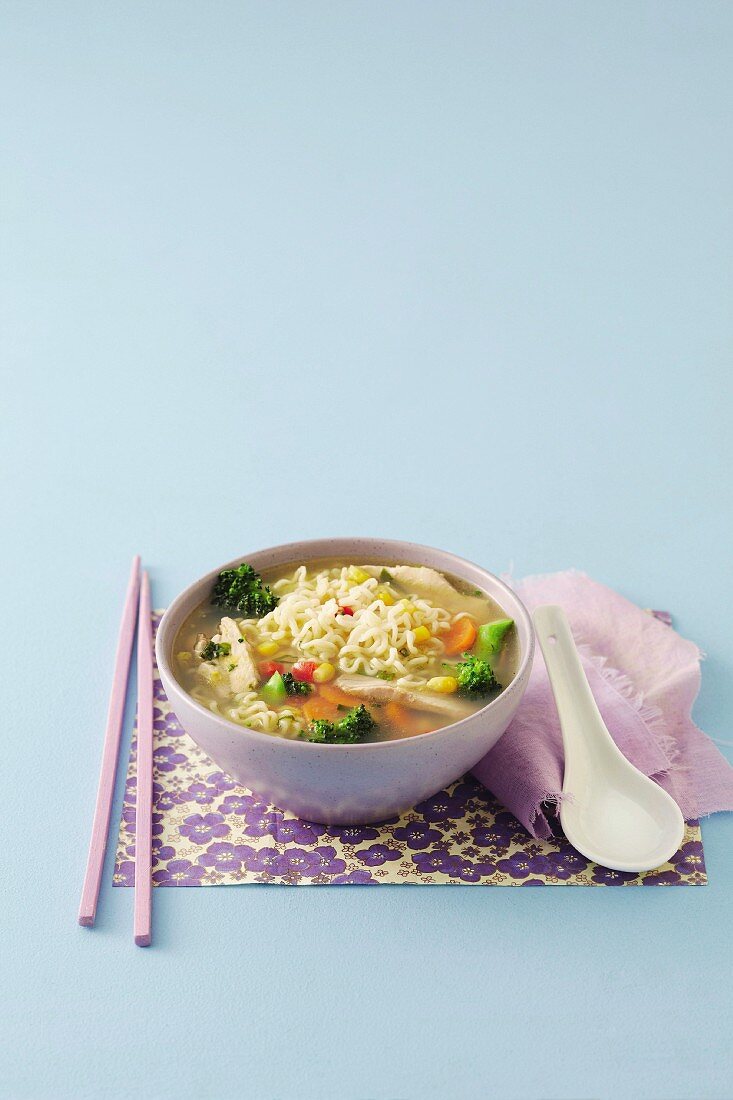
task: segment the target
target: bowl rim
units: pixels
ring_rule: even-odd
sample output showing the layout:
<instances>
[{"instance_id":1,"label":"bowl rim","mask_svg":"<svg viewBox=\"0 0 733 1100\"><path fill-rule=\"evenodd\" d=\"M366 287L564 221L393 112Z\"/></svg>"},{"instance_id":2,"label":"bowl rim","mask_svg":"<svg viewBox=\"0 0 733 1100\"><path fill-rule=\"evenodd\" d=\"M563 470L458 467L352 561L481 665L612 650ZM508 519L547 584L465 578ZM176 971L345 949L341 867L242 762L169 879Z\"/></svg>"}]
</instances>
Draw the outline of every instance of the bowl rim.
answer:
<instances>
[{"instance_id":1,"label":"bowl rim","mask_svg":"<svg viewBox=\"0 0 733 1100\"><path fill-rule=\"evenodd\" d=\"M490 711L495 706L520 690L525 674L531 666L535 647L535 633L531 615L518 595L506 582L477 563L437 547L411 542L362 536L325 537L280 544L253 551L249 555L240 555L203 575L186 587L167 607L157 628L155 644L155 655L159 674L164 672L175 692L188 705L223 729L253 736L271 745L281 743L285 746L298 746L304 750L367 752L419 742L444 734L447 730L456 730ZM308 548L322 544L326 541L335 543L370 544L377 542L389 552L390 548L405 547L439 554L457 565L456 576L461 576L461 566L468 566L479 571L498 585L516 603L527 634L528 642L511 683L498 695L476 711L454 722L430 731L405 738L352 744L328 744L308 741L298 738L285 738L241 725L203 706L184 689L172 671L171 664L163 650L162 638L167 620L172 619L179 606L185 602L192 590L224 570L235 567L252 556L276 552L281 554L292 549L295 562L302 556L302 565L325 555L308 554ZM166 696L175 712L175 707L166 688ZM399 553L394 560L399 563Z\"/></svg>"}]
</instances>

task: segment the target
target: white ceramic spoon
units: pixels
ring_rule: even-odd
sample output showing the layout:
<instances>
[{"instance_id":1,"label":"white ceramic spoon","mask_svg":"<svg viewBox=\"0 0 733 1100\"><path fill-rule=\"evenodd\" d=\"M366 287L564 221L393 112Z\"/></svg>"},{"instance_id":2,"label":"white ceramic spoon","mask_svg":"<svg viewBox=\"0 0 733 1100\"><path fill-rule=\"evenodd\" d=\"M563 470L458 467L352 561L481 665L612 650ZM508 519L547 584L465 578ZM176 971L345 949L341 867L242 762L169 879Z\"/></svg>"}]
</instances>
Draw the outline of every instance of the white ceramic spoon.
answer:
<instances>
[{"instance_id":1,"label":"white ceramic spoon","mask_svg":"<svg viewBox=\"0 0 733 1100\"><path fill-rule=\"evenodd\" d=\"M560 719L565 757L563 793L568 798L561 801L560 818L564 833L572 845L588 858L608 868L632 872L651 870L666 862L680 847L684 831L684 822L680 809L669 794L630 763L614 743L598 710L580 661L565 613L559 606L543 606L536 609L533 617Z\"/></svg>"}]
</instances>

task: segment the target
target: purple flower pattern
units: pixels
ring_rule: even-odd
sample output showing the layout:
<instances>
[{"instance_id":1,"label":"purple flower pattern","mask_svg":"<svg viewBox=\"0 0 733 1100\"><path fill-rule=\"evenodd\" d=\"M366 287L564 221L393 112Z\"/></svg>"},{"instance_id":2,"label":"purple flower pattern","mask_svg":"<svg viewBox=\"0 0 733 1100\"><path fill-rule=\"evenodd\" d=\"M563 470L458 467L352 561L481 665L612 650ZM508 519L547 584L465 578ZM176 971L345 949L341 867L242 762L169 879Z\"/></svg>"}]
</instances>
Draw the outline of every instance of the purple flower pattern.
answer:
<instances>
[{"instance_id":1,"label":"purple flower pattern","mask_svg":"<svg viewBox=\"0 0 733 1100\"><path fill-rule=\"evenodd\" d=\"M638 875L634 872L623 872L603 867L595 864L592 876L593 882L600 885L623 885L638 879Z\"/></svg>"},{"instance_id":2,"label":"purple flower pattern","mask_svg":"<svg viewBox=\"0 0 733 1100\"><path fill-rule=\"evenodd\" d=\"M243 791L239 793L228 794L221 802L218 808L221 813L225 815L241 816L243 817L257 806L262 806L267 810L267 804L261 802L256 796Z\"/></svg>"},{"instance_id":3,"label":"purple flower pattern","mask_svg":"<svg viewBox=\"0 0 733 1100\"><path fill-rule=\"evenodd\" d=\"M209 845L204 853L198 857L199 863L206 867L215 867L220 871L234 872L241 870L242 864L245 857L244 846L233 844L229 842L216 842Z\"/></svg>"},{"instance_id":4,"label":"purple flower pattern","mask_svg":"<svg viewBox=\"0 0 733 1100\"><path fill-rule=\"evenodd\" d=\"M180 886L198 886L202 884L201 880L205 872L205 868L192 864L188 859L175 859L170 861L151 875L155 885Z\"/></svg>"},{"instance_id":5,"label":"purple flower pattern","mask_svg":"<svg viewBox=\"0 0 733 1100\"><path fill-rule=\"evenodd\" d=\"M157 745L154 751L154 762L155 766L159 772L170 772L175 770L176 766L187 763L187 759L185 755L177 751L174 747L166 745Z\"/></svg>"},{"instance_id":6,"label":"purple flower pattern","mask_svg":"<svg viewBox=\"0 0 733 1100\"><path fill-rule=\"evenodd\" d=\"M544 842L530 837L513 815L499 805L487 790L469 776L418 804L413 810L380 825L328 826L297 819L236 784L196 747L179 724L165 696L156 669L154 728L153 882L157 886L194 886L248 882L291 884L378 885L382 883L473 884L515 886L578 885L603 886L705 884L706 875L699 823L688 822L683 845L669 863L653 872L640 875L609 870L586 860L560 836ZM134 840L136 789L136 742L133 738L120 827L114 886L134 886ZM153 614L155 629L161 616Z\"/></svg>"},{"instance_id":7,"label":"purple flower pattern","mask_svg":"<svg viewBox=\"0 0 733 1100\"><path fill-rule=\"evenodd\" d=\"M376 839L379 835L379 830L370 826L349 826L337 827L333 826L328 829L329 835L339 840L342 844L354 846L369 840Z\"/></svg>"},{"instance_id":8,"label":"purple flower pattern","mask_svg":"<svg viewBox=\"0 0 733 1100\"><path fill-rule=\"evenodd\" d=\"M704 872L705 868L702 844L700 841L688 841L671 860L676 872L684 874L692 874L696 872Z\"/></svg>"},{"instance_id":9,"label":"purple flower pattern","mask_svg":"<svg viewBox=\"0 0 733 1100\"><path fill-rule=\"evenodd\" d=\"M384 844L373 844L369 848L356 851L356 858L368 866L380 866L389 861L394 861L402 858L402 854L400 850L388 846Z\"/></svg>"},{"instance_id":10,"label":"purple flower pattern","mask_svg":"<svg viewBox=\"0 0 733 1100\"><path fill-rule=\"evenodd\" d=\"M221 837L227 835L230 830L223 816L218 813L209 813L205 815L197 814L188 816L179 829L180 835L189 839L198 844L204 844L215 837Z\"/></svg>"},{"instance_id":11,"label":"purple flower pattern","mask_svg":"<svg viewBox=\"0 0 733 1100\"><path fill-rule=\"evenodd\" d=\"M431 828L426 822L412 821L403 826L397 826L393 831L394 838L403 843L410 849L414 850L427 849L433 844L438 843L442 838L442 833L437 829Z\"/></svg>"}]
</instances>

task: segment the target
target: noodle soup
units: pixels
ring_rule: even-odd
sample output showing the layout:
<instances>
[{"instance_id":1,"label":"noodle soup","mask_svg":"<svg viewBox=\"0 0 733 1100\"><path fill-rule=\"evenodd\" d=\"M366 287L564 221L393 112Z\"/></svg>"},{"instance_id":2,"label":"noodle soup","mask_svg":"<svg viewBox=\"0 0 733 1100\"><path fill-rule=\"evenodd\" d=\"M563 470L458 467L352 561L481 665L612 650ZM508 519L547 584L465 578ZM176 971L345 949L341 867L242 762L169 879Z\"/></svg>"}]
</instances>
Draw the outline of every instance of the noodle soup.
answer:
<instances>
[{"instance_id":1,"label":"noodle soup","mask_svg":"<svg viewBox=\"0 0 733 1100\"><path fill-rule=\"evenodd\" d=\"M514 624L495 601L479 590L469 590L456 579L428 567L395 563L361 564L327 559L273 569L261 576L245 563L220 574L209 599L194 610L181 627L174 646L173 670L181 686L200 704L231 721L266 734L322 744L351 744L411 737L451 724L482 708L508 686L515 675L519 656Z\"/></svg>"}]
</instances>

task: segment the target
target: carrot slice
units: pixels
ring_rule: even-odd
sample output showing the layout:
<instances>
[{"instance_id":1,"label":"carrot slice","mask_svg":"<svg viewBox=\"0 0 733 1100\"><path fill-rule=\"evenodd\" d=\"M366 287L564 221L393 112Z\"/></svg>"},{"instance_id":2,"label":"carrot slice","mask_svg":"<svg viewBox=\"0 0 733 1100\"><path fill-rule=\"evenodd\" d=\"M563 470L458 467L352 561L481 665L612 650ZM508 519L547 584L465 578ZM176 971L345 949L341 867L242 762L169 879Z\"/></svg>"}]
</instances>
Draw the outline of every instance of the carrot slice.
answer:
<instances>
[{"instance_id":1,"label":"carrot slice","mask_svg":"<svg viewBox=\"0 0 733 1100\"><path fill-rule=\"evenodd\" d=\"M410 715L411 725L410 733L414 734L418 734L430 732L438 728L435 717L424 714L418 714L412 711Z\"/></svg>"},{"instance_id":2,"label":"carrot slice","mask_svg":"<svg viewBox=\"0 0 733 1100\"><path fill-rule=\"evenodd\" d=\"M337 704L319 695L314 694L305 701L302 706L302 710L308 721L323 719L334 722L339 716Z\"/></svg>"},{"instance_id":3,"label":"carrot slice","mask_svg":"<svg viewBox=\"0 0 733 1100\"><path fill-rule=\"evenodd\" d=\"M389 722L399 727L404 726L408 721L409 712L407 708L400 704L394 701L389 701L384 708L384 713Z\"/></svg>"},{"instance_id":4,"label":"carrot slice","mask_svg":"<svg viewBox=\"0 0 733 1100\"><path fill-rule=\"evenodd\" d=\"M396 740L431 731L436 728L436 717L417 712L394 701L391 701L384 706L384 714L392 727L391 736Z\"/></svg>"},{"instance_id":5,"label":"carrot slice","mask_svg":"<svg viewBox=\"0 0 733 1100\"><path fill-rule=\"evenodd\" d=\"M412 735L431 731L436 728L435 717L417 712L394 701L389 701L384 707L384 715L393 726L400 737L406 737Z\"/></svg>"},{"instance_id":6,"label":"carrot slice","mask_svg":"<svg viewBox=\"0 0 733 1100\"><path fill-rule=\"evenodd\" d=\"M448 632L441 636L445 649L446 655L458 655L471 648L476 640L477 630L475 623L468 617L463 617L452 624Z\"/></svg>"},{"instance_id":7,"label":"carrot slice","mask_svg":"<svg viewBox=\"0 0 733 1100\"><path fill-rule=\"evenodd\" d=\"M347 693L335 685L329 683L325 683L319 686L319 693L327 700L336 705L343 705L354 708L359 705L360 700L354 696Z\"/></svg>"}]
</instances>

